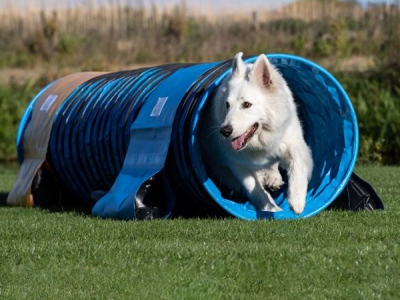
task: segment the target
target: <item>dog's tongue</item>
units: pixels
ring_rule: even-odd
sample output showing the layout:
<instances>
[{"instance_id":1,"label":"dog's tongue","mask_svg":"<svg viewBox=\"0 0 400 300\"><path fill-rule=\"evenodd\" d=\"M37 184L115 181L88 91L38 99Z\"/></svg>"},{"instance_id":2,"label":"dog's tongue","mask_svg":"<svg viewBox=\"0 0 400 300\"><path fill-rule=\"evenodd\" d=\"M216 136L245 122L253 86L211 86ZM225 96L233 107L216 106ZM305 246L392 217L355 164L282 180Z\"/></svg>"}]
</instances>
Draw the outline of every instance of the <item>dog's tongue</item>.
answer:
<instances>
[{"instance_id":1,"label":"dog's tongue","mask_svg":"<svg viewBox=\"0 0 400 300\"><path fill-rule=\"evenodd\" d=\"M238 150L239 150L244 147L245 143L246 133L241 136L233 140L232 140L231 144L233 148L233 149Z\"/></svg>"}]
</instances>

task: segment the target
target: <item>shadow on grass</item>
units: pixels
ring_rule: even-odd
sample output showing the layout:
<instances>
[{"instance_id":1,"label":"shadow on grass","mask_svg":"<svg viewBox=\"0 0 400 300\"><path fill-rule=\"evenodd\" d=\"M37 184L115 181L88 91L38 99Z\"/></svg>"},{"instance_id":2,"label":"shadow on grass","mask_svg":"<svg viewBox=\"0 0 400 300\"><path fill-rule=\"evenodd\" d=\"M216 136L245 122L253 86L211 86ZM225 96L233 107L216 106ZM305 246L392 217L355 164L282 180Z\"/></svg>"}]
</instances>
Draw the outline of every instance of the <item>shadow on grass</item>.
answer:
<instances>
[{"instance_id":1,"label":"shadow on grass","mask_svg":"<svg viewBox=\"0 0 400 300\"><path fill-rule=\"evenodd\" d=\"M9 193L5 193L4 192L0 193L0 208L1 206L5 206L7 205L6 202L8 194Z\"/></svg>"},{"instance_id":2,"label":"shadow on grass","mask_svg":"<svg viewBox=\"0 0 400 300\"><path fill-rule=\"evenodd\" d=\"M34 206L37 208L46 211L50 213L58 213L63 212L68 213L70 212L75 213L79 215L83 215L88 216L92 215L91 210L91 206L85 206L76 204L54 203L42 203ZM1 192L0 193L0 207L4 207L7 206L7 197L9 193Z\"/></svg>"},{"instance_id":3,"label":"shadow on grass","mask_svg":"<svg viewBox=\"0 0 400 300\"><path fill-rule=\"evenodd\" d=\"M93 216L91 212L91 207L84 206L78 205L58 205L44 206L40 205L38 206L34 206L40 209L49 213L73 213L78 215L87 216Z\"/></svg>"}]
</instances>

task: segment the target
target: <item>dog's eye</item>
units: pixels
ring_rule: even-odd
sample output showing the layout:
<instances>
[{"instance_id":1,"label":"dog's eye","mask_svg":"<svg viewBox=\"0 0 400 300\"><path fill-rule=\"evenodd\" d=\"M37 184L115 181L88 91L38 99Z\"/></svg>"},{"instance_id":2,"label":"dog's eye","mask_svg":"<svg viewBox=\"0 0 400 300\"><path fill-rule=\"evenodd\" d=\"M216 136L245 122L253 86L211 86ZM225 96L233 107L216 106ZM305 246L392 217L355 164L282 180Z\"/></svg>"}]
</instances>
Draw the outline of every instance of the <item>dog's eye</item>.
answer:
<instances>
[{"instance_id":1,"label":"dog's eye","mask_svg":"<svg viewBox=\"0 0 400 300\"><path fill-rule=\"evenodd\" d=\"M230 107L230 106L229 102L226 102L226 108L229 109Z\"/></svg>"},{"instance_id":2,"label":"dog's eye","mask_svg":"<svg viewBox=\"0 0 400 300\"><path fill-rule=\"evenodd\" d=\"M243 108L249 108L253 105L252 104L246 101L246 103L245 101L242 105Z\"/></svg>"}]
</instances>

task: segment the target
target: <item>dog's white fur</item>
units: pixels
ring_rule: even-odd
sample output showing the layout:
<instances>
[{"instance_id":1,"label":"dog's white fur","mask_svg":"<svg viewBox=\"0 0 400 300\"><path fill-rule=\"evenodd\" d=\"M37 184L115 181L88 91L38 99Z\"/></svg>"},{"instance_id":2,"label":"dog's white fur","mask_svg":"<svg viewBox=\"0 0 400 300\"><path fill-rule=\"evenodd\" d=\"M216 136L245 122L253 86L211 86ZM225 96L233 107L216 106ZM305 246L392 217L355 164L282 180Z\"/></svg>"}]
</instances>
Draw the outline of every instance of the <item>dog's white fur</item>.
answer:
<instances>
[{"instance_id":1,"label":"dog's white fur","mask_svg":"<svg viewBox=\"0 0 400 300\"><path fill-rule=\"evenodd\" d=\"M208 107L208 111L203 116L200 132L200 145L204 162L212 172L211 176L219 179L222 184L237 193L244 192L256 209L263 211L277 211L281 210L264 186L274 189L279 189L284 182L279 171L279 166L288 172L288 201L293 212L300 215L305 208L307 188L312 172L313 164L311 152L305 141L292 94L282 76L263 54L258 57L254 64L244 64L241 51L233 60L231 74L222 82ZM245 134L253 125L258 123L258 127L250 140L245 145L244 138L237 142L234 149L232 140Z\"/></svg>"}]
</instances>

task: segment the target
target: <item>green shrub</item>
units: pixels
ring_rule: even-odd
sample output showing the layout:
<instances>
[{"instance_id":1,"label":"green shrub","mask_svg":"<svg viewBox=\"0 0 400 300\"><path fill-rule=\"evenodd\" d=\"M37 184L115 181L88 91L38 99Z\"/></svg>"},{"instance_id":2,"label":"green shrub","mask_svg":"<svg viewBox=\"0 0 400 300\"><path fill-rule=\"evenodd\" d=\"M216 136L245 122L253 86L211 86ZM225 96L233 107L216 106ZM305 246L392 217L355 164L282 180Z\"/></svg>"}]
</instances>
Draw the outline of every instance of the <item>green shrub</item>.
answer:
<instances>
[{"instance_id":1,"label":"green shrub","mask_svg":"<svg viewBox=\"0 0 400 300\"><path fill-rule=\"evenodd\" d=\"M309 41L309 39L307 35L305 34L300 34L296 36L292 39L291 46L293 50L293 52L300 56L306 54L306 48Z\"/></svg>"},{"instance_id":2,"label":"green shrub","mask_svg":"<svg viewBox=\"0 0 400 300\"><path fill-rule=\"evenodd\" d=\"M268 29L272 31L282 31L288 34L294 35L295 34L300 32L304 32L308 27L308 25L306 21L299 19L291 18L288 18L284 19L280 19L269 21L269 22L262 25L262 28L264 28Z\"/></svg>"},{"instance_id":3,"label":"green shrub","mask_svg":"<svg viewBox=\"0 0 400 300\"><path fill-rule=\"evenodd\" d=\"M316 39L313 44L313 52L315 56L320 57L327 57L331 55L333 51L333 47L330 40L326 39L323 39L322 37L317 39Z\"/></svg>"},{"instance_id":4,"label":"green shrub","mask_svg":"<svg viewBox=\"0 0 400 300\"><path fill-rule=\"evenodd\" d=\"M58 53L63 54L71 54L79 50L83 43L84 38L82 36L76 35L66 34L62 34L56 46L56 49Z\"/></svg>"},{"instance_id":5,"label":"green shrub","mask_svg":"<svg viewBox=\"0 0 400 300\"><path fill-rule=\"evenodd\" d=\"M348 56L350 51L347 38L345 26L345 22L341 19L337 19L329 21L322 26L318 32L313 44L313 50L314 54L318 57L327 57L333 55L340 57L344 57Z\"/></svg>"},{"instance_id":6,"label":"green shrub","mask_svg":"<svg viewBox=\"0 0 400 300\"><path fill-rule=\"evenodd\" d=\"M0 124L0 161L6 161L15 160L17 156L16 147L16 138L19 125L20 119L28 104L34 95L38 92L38 88L33 80L31 80L22 85L16 83L12 83L8 86L0 85L0 109L1 113Z\"/></svg>"},{"instance_id":7,"label":"green shrub","mask_svg":"<svg viewBox=\"0 0 400 300\"><path fill-rule=\"evenodd\" d=\"M400 164L400 111L398 108L400 101L400 91L391 90L382 77L382 73L374 72L368 73L358 73L336 74L339 80L349 95L353 103L358 119L360 135L359 161L364 162L371 162L383 164Z\"/></svg>"}]
</instances>

